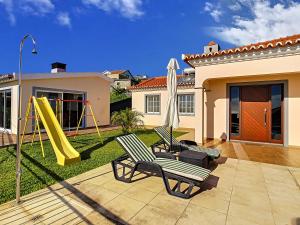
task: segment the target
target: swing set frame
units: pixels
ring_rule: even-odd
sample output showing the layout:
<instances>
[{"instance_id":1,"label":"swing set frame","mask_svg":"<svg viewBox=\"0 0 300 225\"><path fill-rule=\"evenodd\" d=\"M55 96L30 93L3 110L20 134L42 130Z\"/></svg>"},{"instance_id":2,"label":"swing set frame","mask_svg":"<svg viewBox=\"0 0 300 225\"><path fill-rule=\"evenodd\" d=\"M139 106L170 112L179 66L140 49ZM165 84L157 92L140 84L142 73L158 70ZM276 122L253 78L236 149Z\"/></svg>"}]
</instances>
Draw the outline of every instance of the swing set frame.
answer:
<instances>
[{"instance_id":1,"label":"swing set frame","mask_svg":"<svg viewBox=\"0 0 300 225\"><path fill-rule=\"evenodd\" d=\"M62 116L62 103L65 102L72 102L83 103L82 114L81 112L80 118L77 124L75 133L71 134L70 130L70 126L69 129L69 134L66 135L69 136L74 136L74 140L78 135L79 129L81 125L81 123L84 117L91 116L93 119L94 124L98 135L100 139L101 143L103 143L103 141L97 122L91 103L87 100L65 100L58 98L56 99L47 99L50 101L56 101L56 104L55 115L58 120L60 125L62 126L63 119ZM40 123L40 119L36 108L32 100L32 96L30 96L30 97L27 104L25 120L24 126L21 138L20 146L22 146L24 139L25 134L28 124L29 119L33 119L34 123L34 130L32 134L31 145L31 147L35 139L36 134L38 133L43 157L45 157L43 142L41 134ZM35 112L33 116L29 116L31 112ZM86 114L87 110L88 109L90 110L90 114ZM70 115L71 111L69 109L69 121L70 119Z\"/></svg>"}]
</instances>

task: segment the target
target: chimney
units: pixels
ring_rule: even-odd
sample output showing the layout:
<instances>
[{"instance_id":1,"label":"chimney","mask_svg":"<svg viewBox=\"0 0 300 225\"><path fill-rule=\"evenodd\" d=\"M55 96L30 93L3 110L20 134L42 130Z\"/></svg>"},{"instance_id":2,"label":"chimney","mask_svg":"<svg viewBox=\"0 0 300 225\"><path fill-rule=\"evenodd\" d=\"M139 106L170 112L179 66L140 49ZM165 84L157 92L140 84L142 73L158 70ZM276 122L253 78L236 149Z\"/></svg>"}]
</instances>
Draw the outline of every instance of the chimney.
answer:
<instances>
[{"instance_id":1,"label":"chimney","mask_svg":"<svg viewBox=\"0 0 300 225\"><path fill-rule=\"evenodd\" d=\"M54 62L56 63L52 63L51 66L52 66L51 73L55 73L66 72L66 64L58 62Z\"/></svg>"},{"instance_id":2,"label":"chimney","mask_svg":"<svg viewBox=\"0 0 300 225\"><path fill-rule=\"evenodd\" d=\"M220 50L220 46L216 43L214 41L210 41L212 42L209 42L207 46L204 46L204 52L205 54L218 52Z\"/></svg>"}]
</instances>

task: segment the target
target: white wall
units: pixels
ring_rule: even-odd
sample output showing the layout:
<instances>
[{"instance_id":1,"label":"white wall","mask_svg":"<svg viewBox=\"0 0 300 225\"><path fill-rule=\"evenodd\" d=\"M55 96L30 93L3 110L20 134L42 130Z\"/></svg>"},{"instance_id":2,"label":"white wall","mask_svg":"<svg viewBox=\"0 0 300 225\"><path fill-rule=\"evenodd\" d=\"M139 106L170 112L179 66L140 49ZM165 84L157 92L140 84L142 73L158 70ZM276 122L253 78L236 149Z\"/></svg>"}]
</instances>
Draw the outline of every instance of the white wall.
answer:
<instances>
[{"instance_id":1,"label":"white wall","mask_svg":"<svg viewBox=\"0 0 300 225\"><path fill-rule=\"evenodd\" d=\"M167 97L167 90L165 87L164 89L152 90L132 91L132 108L137 111L142 112L144 116L143 120L145 125L150 126L161 126L163 123L163 116L166 111ZM154 94L159 94L161 99L160 106L161 110L160 114L156 115L157 114L147 114L145 111L145 96L148 95L156 95ZM195 115L180 115L180 122L179 126L182 128L195 128L196 122L196 120ZM190 94L194 94L195 90L192 88L188 89L184 89L180 88L179 90L178 88L178 94L183 93ZM195 103L200 100L195 97L195 100L194 98ZM195 113L197 112L196 108L196 104L195 104L195 108L196 112Z\"/></svg>"}]
</instances>

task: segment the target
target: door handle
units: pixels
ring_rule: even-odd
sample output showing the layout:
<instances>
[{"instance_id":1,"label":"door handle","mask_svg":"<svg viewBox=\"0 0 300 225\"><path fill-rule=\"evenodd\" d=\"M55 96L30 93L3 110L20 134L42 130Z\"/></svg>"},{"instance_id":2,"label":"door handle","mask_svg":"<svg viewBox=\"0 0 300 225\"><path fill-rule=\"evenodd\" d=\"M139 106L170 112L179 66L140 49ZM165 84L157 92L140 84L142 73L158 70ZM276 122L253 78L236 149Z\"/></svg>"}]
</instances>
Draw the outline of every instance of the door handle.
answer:
<instances>
[{"instance_id":1,"label":"door handle","mask_svg":"<svg viewBox=\"0 0 300 225\"><path fill-rule=\"evenodd\" d=\"M264 125L266 128L267 124L267 110L265 107L264 112Z\"/></svg>"}]
</instances>

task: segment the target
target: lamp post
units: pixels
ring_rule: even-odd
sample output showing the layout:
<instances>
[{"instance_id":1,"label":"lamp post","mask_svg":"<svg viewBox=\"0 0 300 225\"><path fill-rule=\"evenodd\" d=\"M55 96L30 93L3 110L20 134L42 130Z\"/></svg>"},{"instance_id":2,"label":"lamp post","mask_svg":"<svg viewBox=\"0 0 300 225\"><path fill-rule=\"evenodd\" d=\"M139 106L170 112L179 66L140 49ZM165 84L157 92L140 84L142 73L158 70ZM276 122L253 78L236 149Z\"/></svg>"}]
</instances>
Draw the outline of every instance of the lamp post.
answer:
<instances>
[{"instance_id":1,"label":"lamp post","mask_svg":"<svg viewBox=\"0 0 300 225\"><path fill-rule=\"evenodd\" d=\"M22 86L21 88L22 82L21 83L22 75L22 57L23 47L25 42L28 37L32 40L33 46L32 54L37 54L36 48L36 44L35 40L32 35L28 34L23 37L23 38L20 43L19 56L19 68L18 89L18 108L17 129L17 141L16 162L16 202L20 204L20 193L21 173L21 151L20 134L20 130L22 115L21 106L22 108L21 100L22 102Z\"/></svg>"}]
</instances>

